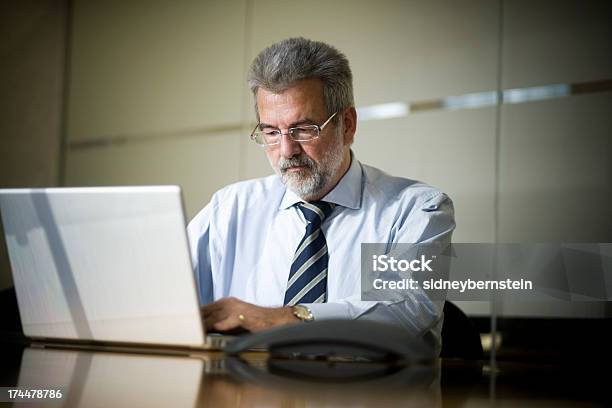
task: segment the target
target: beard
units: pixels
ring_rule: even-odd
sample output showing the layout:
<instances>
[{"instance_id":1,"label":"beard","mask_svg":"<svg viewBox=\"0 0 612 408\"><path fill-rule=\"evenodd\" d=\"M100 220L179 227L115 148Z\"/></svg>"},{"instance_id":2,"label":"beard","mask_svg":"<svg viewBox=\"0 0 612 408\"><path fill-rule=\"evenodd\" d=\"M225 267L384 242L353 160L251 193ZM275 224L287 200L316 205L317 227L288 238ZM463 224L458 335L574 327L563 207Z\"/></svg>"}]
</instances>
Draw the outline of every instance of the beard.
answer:
<instances>
[{"instance_id":1,"label":"beard","mask_svg":"<svg viewBox=\"0 0 612 408\"><path fill-rule=\"evenodd\" d=\"M337 143L331 149L326 151L323 156L319 164L303 152L299 155L288 159L280 158L278 162L278 166L277 173L280 177L282 182L291 190L303 199L308 199L318 196L323 190L327 189L341 167L344 151L342 143ZM303 167L298 171L289 171L290 167Z\"/></svg>"}]
</instances>

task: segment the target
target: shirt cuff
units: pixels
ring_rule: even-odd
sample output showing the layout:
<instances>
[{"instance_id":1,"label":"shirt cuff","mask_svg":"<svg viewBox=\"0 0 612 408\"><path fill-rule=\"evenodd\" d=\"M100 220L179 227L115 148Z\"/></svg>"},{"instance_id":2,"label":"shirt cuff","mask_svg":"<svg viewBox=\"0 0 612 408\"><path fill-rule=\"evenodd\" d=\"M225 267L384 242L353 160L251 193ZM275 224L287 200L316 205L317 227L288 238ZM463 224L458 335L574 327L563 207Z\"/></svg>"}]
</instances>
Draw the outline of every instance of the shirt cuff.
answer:
<instances>
[{"instance_id":1,"label":"shirt cuff","mask_svg":"<svg viewBox=\"0 0 612 408\"><path fill-rule=\"evenodd\" d=\"M314 317L314 320L339 319L350 319L351 317L349 311L349 305L341 303L304 303L302 305L308 308L312 313Z\"/></svg>"}]
</instances>

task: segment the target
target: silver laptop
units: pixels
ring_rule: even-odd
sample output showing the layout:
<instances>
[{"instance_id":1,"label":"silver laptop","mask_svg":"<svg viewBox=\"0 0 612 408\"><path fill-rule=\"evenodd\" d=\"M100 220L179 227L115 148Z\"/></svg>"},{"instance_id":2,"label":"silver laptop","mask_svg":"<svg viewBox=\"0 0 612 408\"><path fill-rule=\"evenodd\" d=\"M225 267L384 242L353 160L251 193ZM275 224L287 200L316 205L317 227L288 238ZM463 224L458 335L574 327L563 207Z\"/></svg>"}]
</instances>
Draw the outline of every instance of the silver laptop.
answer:
<instances>
[{"instance_id":1,"label":"silver laptop","mask_svg":"<svg viewBox=\"0 0 612 408\"><path fill-rule=\"evenodd\" d=\"M24 334L35 340L57 340L87 344L150 347L176 347L188 349L214 349L222 347L227 337L206 336L203 325L189 250L180 188L176 186L157 186L153 187L115 187L24 189L0 189L0 209Z\"/></svg>"}]
</instances>

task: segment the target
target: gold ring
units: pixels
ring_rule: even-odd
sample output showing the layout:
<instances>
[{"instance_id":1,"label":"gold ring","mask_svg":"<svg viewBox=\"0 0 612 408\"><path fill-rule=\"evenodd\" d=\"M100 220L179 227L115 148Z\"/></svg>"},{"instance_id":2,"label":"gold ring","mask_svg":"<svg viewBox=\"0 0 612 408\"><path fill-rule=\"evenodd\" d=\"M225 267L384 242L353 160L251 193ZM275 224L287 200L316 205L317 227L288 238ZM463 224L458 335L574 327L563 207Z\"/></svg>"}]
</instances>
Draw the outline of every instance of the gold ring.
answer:
<instances>
[{"instance_id":1,"label":"gold ring","mask_svg":"<svg viewBox=\"0 0 612 408\"><path fill-rule=\"evenodd\" d=\"M245 321L245 316L243 314L239 314L238 317L239 320L241 321Z\"/></svg>"}]
</instances>

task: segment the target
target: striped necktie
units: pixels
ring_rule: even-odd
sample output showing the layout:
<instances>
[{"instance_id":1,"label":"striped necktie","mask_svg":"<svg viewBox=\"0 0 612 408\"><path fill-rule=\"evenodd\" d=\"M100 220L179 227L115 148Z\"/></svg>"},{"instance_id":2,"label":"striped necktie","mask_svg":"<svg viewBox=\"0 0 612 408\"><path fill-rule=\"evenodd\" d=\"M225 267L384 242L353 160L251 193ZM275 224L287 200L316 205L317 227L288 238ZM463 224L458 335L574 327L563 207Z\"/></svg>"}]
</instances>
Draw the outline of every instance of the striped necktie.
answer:
<instances>
[{"instance_id":1,"label":"striped necktie","mask_svg":"<svg viewBox=\"0 0 612 408\"><path fill-rule=\"evenodd\" d=\"M285 305L292 306L299 303L322 303L326 301L327 295L327 281L328 253L325 237L321 229L321 225L324 220L333 210L333 204L321 201L307 203L303 202L297 204L307 221L305 234L299 244L294 256L290 271L284 302Z\"/></svg>"}]
</instances>

